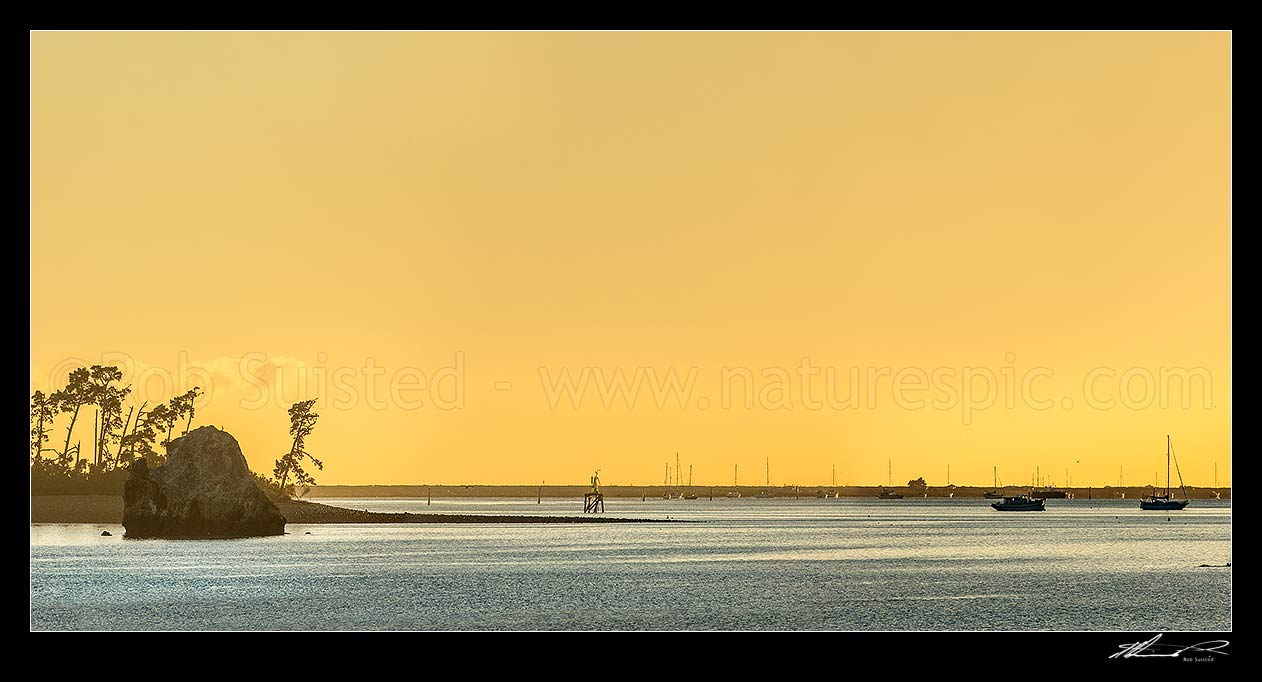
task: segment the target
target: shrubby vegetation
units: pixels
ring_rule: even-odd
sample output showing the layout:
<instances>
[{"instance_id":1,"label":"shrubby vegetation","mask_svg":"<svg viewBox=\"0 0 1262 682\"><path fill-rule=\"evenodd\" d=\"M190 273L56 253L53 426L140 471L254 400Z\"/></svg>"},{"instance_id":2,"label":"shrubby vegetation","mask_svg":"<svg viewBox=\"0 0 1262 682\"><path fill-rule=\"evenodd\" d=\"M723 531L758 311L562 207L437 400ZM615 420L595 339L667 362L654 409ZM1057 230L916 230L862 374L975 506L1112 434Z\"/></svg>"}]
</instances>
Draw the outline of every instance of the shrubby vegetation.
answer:
<instances>
[{"instance_id":1,"label":"shrubby vegetation","mask_svg":"<svg viewBox=\"0 0 1262 682\"><path fill-rule=\"evenodd\" d=\"M131 463L138 458L145 458L151 468L163 464L168 444L177 436L189 433L195 416L194 402L202 393L199 386L172 398L169 402L150 407L147 401L129 406L124 417L123 409L132 387L119 385L123 372L118 367L97 365L70 371L65 387L48 395L36 390L30 397L31 494L120 494ZM322 471L323 463L306 450L306 440L314 428L319 415L312 412L316 399L296 403L289 408L291 448L276 461L272 479L254 472L259 487L274 500L290 499L308 490L316 482L304 466L305 460ZM93 416L93 428L88 451L75 429L86 416L85 407ZM53 447L52 432L56 419L64 414L70 418L60 448Z\"/></svg>"},{"instance_id":2,"label":"shrubby vegetation","mask_svg":"<svg viewBox=\"0 0 1262 682\"><path fill-rule=\"evenodd\" d=\"M280 502L292 499L293 495L285 493L278 483L267 476L256 472L250 472L259 488L267 495L267 497L275 502Z\"/></svg>"}]
</instances>

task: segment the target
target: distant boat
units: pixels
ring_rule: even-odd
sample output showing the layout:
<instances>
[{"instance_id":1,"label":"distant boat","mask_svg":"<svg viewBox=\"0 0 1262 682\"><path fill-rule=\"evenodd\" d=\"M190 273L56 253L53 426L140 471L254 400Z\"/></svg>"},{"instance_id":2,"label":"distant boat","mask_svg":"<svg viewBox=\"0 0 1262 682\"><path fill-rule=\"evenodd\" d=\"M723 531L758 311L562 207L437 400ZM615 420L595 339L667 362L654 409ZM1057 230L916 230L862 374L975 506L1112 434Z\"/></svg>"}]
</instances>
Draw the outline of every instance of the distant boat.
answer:
<instances>
[{"instance_id":1,"label":"distant boat","mask_svg":"<svg viewBox=\"0 0 1262 682\"><path fill-rule=\"evenodd\" d=\"M1072 499L1073 495L1068 491L1049 486L1050 487L1033 490L1033 495L1046 499Z\"/></svg>"},{"instance_id":2,"label":"distant boat","mask_svg":"<svg viewBox=\"0 0 1262 682\"><path fill-rule=\"evenodd\" d=\"M1155 496L1155 495L1141 499L1140 508L1144 510L1182 510L1189 504L1189 500L1168 499L1166 496Z\"/></svg>"},{"instance_id":3,"label":"distant boat","mask_svg":"<svg viewBox=\"0 0 1262 682\"><path fill-rule=\"evenodd\" d=\"M993 481L993 490L983 492L983 497L987 499L1003 499L1004 496L1000 489L997 476L997 466L992 467Z\"/></svg>"},{"instance_id":4,"label":"distant boat","mask_svg":"<svg viewBox=\"0 0 1262 682\"><path fill-rule=\"evenodd\" d=\"M1157 495L1155 488L1152 495L1141 499L1140 508L1144 510L1182 510L1190 503L1186 496L1186 490L1181 477L1181 471L1179 475L1181 486L1185 499L1172 499L1170 484L1170 466L1172 451L1169 434L1167 440L1167 487L1164 495Z\"/></svg>"},{"instance_id":5,"label":"distant boat","mask_svg":"<svg viewBox=\"0 0 1262 682\"><path fill-rule=\"evenodd\" d=\"M1016 496L1007 496L1003 497L1002 501L992 503L991 507L998 511L1045 511L1045 499L1041 498L1035 498L1028 495L1018 495Z\"/></svg>"},{"instance_id":6,"label":"distant boat","mask_svg":"<svg viewBox=\"0 0 1262 682\"><path fill-rule=\"evenodd\" d=\"M775 494L770 493L766 488L755 495L755 499L771 499L775 497ZM769 463L769 456L766 460L766 483L768 487L770 486Z\"/></svg>"},{"instance_id":7,"label":"distant boat","mask_svg":"<svg viewBox=\"0 0 1262 682\"><path fill-rule=\"evenodd\" d=\"M740 492L735 490L726 492L726 497L731 498L739 498L742 496Z\"/></svg>"},{"instance_id":8,"label":"distant boat","mask_svg":"<svg viewBox=\"0 0 1262 682\"><path fill-rule=\"evenodd\" d=\"M903 499L903 495L895 492L883 486L877 496L880 499ZM892 485L892 459L887 462L887 485Z\"/></svg>"},{"instance_id":9,"label":"distant boat","mask_svg":"<svg viewBox=\"0 0 1262 682\"><path fill-rule=\"evenodd\" d=\"M832 466L832 475L830 488L817 490L816 497L821 499L836 498L841 497L837 488L835 465Z\"/></svg>"},{"instance_id":10,"label":"distant boat","mask_svg":"<svg viewBox=\"0 0 1262 682\"><path fill-rule=\"evenodd\" d=\"M681 495L681 499L690 500L694 500L698 499L698 495L691 493L686 493L688 494Z\"/></svg>"}]
</instances>

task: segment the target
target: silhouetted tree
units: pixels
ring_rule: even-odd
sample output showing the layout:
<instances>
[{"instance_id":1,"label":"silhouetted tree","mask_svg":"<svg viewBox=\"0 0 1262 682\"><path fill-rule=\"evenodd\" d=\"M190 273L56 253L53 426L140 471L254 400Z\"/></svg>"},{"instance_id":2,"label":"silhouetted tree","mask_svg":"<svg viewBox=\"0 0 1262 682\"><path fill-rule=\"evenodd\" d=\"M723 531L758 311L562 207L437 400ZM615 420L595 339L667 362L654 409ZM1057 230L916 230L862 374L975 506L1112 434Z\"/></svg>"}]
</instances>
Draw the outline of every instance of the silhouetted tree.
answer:
<instances>
[{"instance_id":1,"label":"silhouetted tree","mask_svg":"<svg viewBox=\"0 0 1262 682\"><path fill-rule=\"evenodd\" d=\"M95 395L94 386L88 368L78 368L69 373L67 385L63 388L53 393L50 398L62 413L70 413L71 419L67 428L65 442L63 448L59 454L59 458L69 459L70 441L81 407L94 401ZM76 445L76 459L79 450Z\"/></svg>"},{"instance_id":2,"label":"silhouetted tree","mask_svg":"<svg viewBox=\"0 0 1262 682\"><path fill-rule=\"evenodd\" d=\"M291 425L289 432L293 439L291 450L276 461L273 474L280 489L286 496L292 496L294 488L298 486L307 486L316 484L314 478L306 472L303 466L303 459L309 459L316 468L322 470L323 463L305 450L305 439L313 430L319 415L311 411L317 400L313 399L296 403L288 409ZM291 484L290 476L294 477Z\"/></svg>"},{"instance_id":3,"label":"silhouetted tree","mask_svg":"<svg viewBox=\"0 0 1262 682\"><path fill-rule=\"evenodd\" d=\"M31 395L31 409L30 413L31 425L31 453L33 462L37 462L46 448L42 447L48 440L52 424L58 409L57 404L42 392L37 390Z\"/></svg>"},{"instance_id":4,"label":"silhouetted tree","mask_svg":"<svg viewBox=\"0 0 1262 682\"><path fill-rule=\"evenodd\" d=\"M202 393L198 386L183 394L173 397L169 405L160 404L146 412L147 401L141 404L135 413L135 420L131 421L130 414L125 423L119 451L120 459L131 460L137 456L156 459L159 455L153 446L161 433L165 432L166 438L160 442L165 448L172 438L174 426L182 419L186 420L184 435L189 431L195 413L194 402Z\"/></svg>"},{"instance_id":5,"label":"silhouetted tree","mask_svg":"<svg viewBox=\"0 0 1262 682\"><path fill-rule=\"evenodd\" d=\"M195 413L195 401L202 393L200 387L196 386L185 394L186 398L187 412L188 415L186 425L183 433L187 434L190 429Z\"/></svg>"},{"instance_id":6,"label":"silhouetted tree","mask_svg":"<svg viewBox=\"0 0 1262 682\"><path fill-rule=\"evenodd\" d=\"M174 424L178 419L178 415L175 409L165 404L159 404L149 412L149 415L146 421L154 430L156 439L156 434L164 431L167 437L160 443L165 446L170 441Z\"/></svg>"},{"instance_id":7,"label":"silhouetted tree","mask_svg":"<svg viewBox=\"0 0 1262 682\"><path fill-rule=\"evenodd\" d=\"M113 463L109 450L109 442L119 440L114 434L116 429L125 428L126 424L122 417L122 405L131 390L130 386L120 388L113 383L122 379L122 371L118 367L94 365L89 371L93 386L93 398L98 407L100 418L100 427L97 436L97 465L103 470L111 469Z\"/></svg>"},{"instance_id":8,"label":"silhouetted tree","mask_svg":"<svg viewBox=\"0 0 1262 682\"><path fill-rule=\"evenodd\" d=\"M147 400L136 409L136 416L134 422L131 422L130 413L127 421L131 423L131 429L128 433L126 422L120 442L119 455L120 462L133 460L136 456L149 457L157 455L152 446L157 435L152 422L152 410L146 413Z\"/></svg>"},{"instance_id":9,"label":"silhouetted tree","mask_svg":"<svg viewBox=\"0 0 1262 682\"><path fill-rule=\"evenodd\" d=\"M171 415L171 427L181 419L188 418L182 435L187 434L190 428L195 412L194 402L202 393L199 387L195 386L194 388L181 395L173 397L170 403ZM169 443L171 430L169 426L168 431L168 441Z\"/></svg>"}]
</instances>

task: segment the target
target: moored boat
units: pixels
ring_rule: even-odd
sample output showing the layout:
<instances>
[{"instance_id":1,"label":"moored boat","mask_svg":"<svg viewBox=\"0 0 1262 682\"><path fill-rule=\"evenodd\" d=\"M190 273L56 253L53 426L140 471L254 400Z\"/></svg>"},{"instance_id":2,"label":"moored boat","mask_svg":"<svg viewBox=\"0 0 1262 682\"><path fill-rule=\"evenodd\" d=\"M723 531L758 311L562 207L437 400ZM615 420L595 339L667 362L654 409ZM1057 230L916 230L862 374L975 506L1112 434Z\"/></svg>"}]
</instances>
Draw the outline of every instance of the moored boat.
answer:
<instances>
[{"instance_id":1,"label":"moored boat","mask_svg":"<svg viewBox=\"0 0 1262 682\"><path fill-rule=\"evenodd\" d=\"M990 505L997 511L1045 511L1045 499L1041 498L1035 498L1028 495L1018 495L1016 496L1007 496L1003 497L1002 501L994 502Z\"/></svg>"},{"instance_id":2,"label":"moored boat","mask_svg":"<svg viewBox=\"0 0 1262 682\"><path fill-rule=\"evenodd\" d=\"M998 483L997 470L997 466L992 466L993 480L993 489L983 493L983 497L986 499L1003 499L1004 496Z\"/></svg>"},{"instance_id":3,"label":"moored boat","mask_svg":"<svg viewBox=\"0 0 1262 682\"><path fill-rule=\"evenodd\" d=\"M1182 510L1189 504L1189 500L1185 500L1171 499L1165 495L1160 496L1153 495L1141 499L1140 507L1144 510Z\"/></svg>"},{"instance_id":4,"label":"moored boat","mask_svg":"<svg viewBox=\"0 0 1262 682\"><path fill-rule=\"evenodd\" d=\"M1182 510L1189 505L1180 470L1179 476L1185 499L1174 499L1171 494L1170 467L1173 453L1169 434L1167 440L1167 487L1164 495L1156 495L1155 486L1152 494L1140 499L1140 509L1145 510L1163 510L1167 511ZM1176 459L1175 464L1176 471L1178 468Z\"/></svg>"},{"instance_id":5,"label":"moored boat","mask_svg":"<svg viewBox=\"0 0 1262 682\"><path fill-rule=\"evenodd\" d=\"M754 499L772 499L776 497L770 490L770 480L769 457L766 457L766 483L767 487L754 495Z\"/></svg>"},{"instance_id":6,"label":"moored boat","mask_svg":"<svg viewBox=\"0 0 1262 682\"><path fill-rule=\"evenodd\" d=\"M887 486L883 486L877 496L880 499L903 499L903 495L885 487ZM887 485L892 485L892 458L887 465Z\"/></svg>"}]
</instances>

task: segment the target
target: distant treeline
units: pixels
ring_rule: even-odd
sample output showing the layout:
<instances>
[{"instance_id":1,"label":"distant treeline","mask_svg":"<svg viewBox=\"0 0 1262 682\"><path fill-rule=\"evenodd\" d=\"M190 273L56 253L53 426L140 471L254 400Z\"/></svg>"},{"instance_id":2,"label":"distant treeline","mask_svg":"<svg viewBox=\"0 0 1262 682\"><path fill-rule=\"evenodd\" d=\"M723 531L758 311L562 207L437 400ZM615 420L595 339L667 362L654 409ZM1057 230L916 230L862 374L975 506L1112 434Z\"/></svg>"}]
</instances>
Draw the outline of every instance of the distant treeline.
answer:
<instances>
[{"instance_id":1,"label":"distant treeline","mask_svg":"<svg viewBox=\"0 0 1262 682\"><path fill-rule=\"evenodd\" d=\"M37 389L30 397L30 441L31 489L32 495L97 494L121 494L132 461L144 457L151 468L162 465L172 439L190 432L195 416L195 401L203 392L197 386L165 403L152 406L146 401L124 407L133 387L120 385L123 371L115 366L95 365L70 371L65 387L46 395ZM289 499L316 483L304 467L304 459L320 470L323 464L306 450L306 441L320 416L312 411L316 399L296 403L289 408L291 448L276 460L272 478L253 473L261 488L275 499ZM69 420L59 449L51 439L54 421L66 414ZM86 449L81 437L86 421L85 407L92 415L92 432Z\"/></svg>"}]
</instances>

